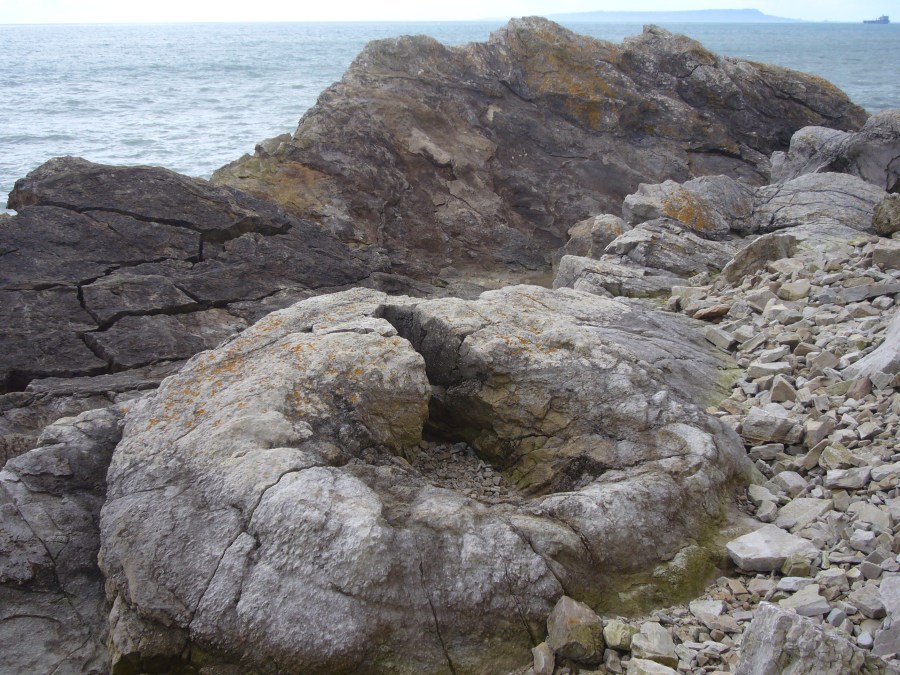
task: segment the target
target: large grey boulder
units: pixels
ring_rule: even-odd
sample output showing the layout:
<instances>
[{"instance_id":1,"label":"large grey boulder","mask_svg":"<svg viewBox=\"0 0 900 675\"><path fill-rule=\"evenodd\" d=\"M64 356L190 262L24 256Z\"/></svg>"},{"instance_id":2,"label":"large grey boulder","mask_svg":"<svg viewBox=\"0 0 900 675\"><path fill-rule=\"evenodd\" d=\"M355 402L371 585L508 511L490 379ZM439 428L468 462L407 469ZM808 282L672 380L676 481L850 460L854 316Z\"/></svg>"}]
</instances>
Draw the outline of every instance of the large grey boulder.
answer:
<instances>
[{"instance_id":1,"label":"large grey boulder","mask_svg":"<svg viewBox=\"0 0 900 675\"><path fill-rule=\"evenodd\" d=\"M900 373L900 313L896 313L890 323L883 340L877 348L854 364L845 369L846 376L852 378L871 377L878 373L893 375Z\"/></svg>"},{"instance_id":2,"label":"large grey boulder","mask_svg":"<svg viewBox=\"0 0 900 675\"><path fill-rule=\"evenodd\" d=\"M107 465L121 434L122 407L88 411L76 417L62 419L44 429L36 448L9 461L0 477L0 673L61 674L108 673L106 610L103 581L96 561L100 543L97 523L105 495Z\"/></svg>"},{"instance_id":3,"label":"large grey boulder","mask_svg":"<svg viewBox=\"0 0 900 675\"><path fill-rule=\"evenodd\" d=\"M753 209L751 233L764 233L804 225L818 227L838 225L864 232L873 232L872 218L875 207L886 195L884 189L851 175L836 173L813 173L804 175L781 184L768 185L757 189Z\"/></svg>"},{"instance_id":4,"label":"large grey boulder","mask_svg":"<svg viewBox=\"0 0 900 675\"><path fill-rule=\"evenodd\" d=\"M673 286L683 283L683 279L676 275L634 264L623 264L611 255L599 260L571 255L566 255L561 259L553 284L554 289L566 287L599 295L613 297L652 297L669 294Z\"/></svg>"},{"instance_id":5,"label":"large grey boulder","mask_svg":"<svg viewBox=\"0 0 900 675\"><path fill-rule=\"evenodd\" d=\"M745 632L742 643L740 660L735 671L740 675L780 675L785 672L800 675L842 675L861 672L880 673L897 672L879 659L870 657L863 651L834 629L817 624L809 618L764 602L760 604L749 627Z\"/></svg>"},{"instance_id":6,"label":"large grey boulder","mask_svg":"<svg viewBox=\"0 0 900 675\"><path fill-rule=\"evenodd\" d=\"M748 469L739 438L697 406L721 398L729 364L683 322L627 304L577 292L525 286L486 293L477 301L395 298L364 290L318 297L274 313L215 351L201 353L131 411L109 472L109 495L101 518L101 565L107 577L113 662L140 669L150 663L174 668L190 652L211 662L264 672L500 672L526 665L531 644L541 641L545 617L564 592L599 608L607 601L620 608L633 574L658 568L666 573L651 577L669 593L698 582L694 566L674 564L699 532L711 532L732 487ZM430 435L465 442L510 485L510 497L493 504L445 487L415 459L423 429Z\"/></svg>"},{"instance_id":7,"label":"large grey boulder","mask_svg":"<svg viewBox=\"0 0 900 675\"><path fill-rule=\"evenodd\" d=\"M41 402L70 414L112 403L108 398L91 403L77 392L81 385L73 381L70 391L63 391L59 380L111 375L133 370L132 379L143 379L142 371L185 360L202 349L213 347L257 318L323 289L359 283L379 284L371 275L384 266L379 254L371 250L351 250L312 223L292 217L277 207L230 188L218 187L156 167L107 167L73 157L50 160L17 182L8 202L19 213L0 217L0 398L0 412L19 408L22 392L42 380L54 380L54 401ZM11 456L33 444L41 428L21 416L16 420L0 420L0 445Z\"/></svg>"},{"instance_id":8,"label":"large grey boulder","mask_svg":"<svg viewBox=\"0 0 900 675\"><path fill-rule=\"evenodd\" d=\"M606 254L621 256L626 262L683 277L705 272L718 272L729 262L739 248L729 241L714 241L700 236L684 228L678 221L667 218L658 218L640 224L612 241L605 249Z\"/></svg>"},{"instance_id":9,"label":"large grey boulder","mask_svg":"<svg viewBox=\"0 0 900 675\"><path fill-rule=\"evenodd\" d=\"M886 109L872 115L858 132L845 132L822 127L807 127L796 132L791 139L789 151L774 153L772 159L772 182L784 182L808 173L835 172L851 174L890 192L896 192L900 186L900 109Z\"/></svg>"},{"instance_id":10,"label":"large grey boulder","mask_svg":"<svg viewBox=\"0 0 900 675\"><path fill-rule=\"evenodd\" d=\"M681 184L671 180L655 185L641 184L636 192L627 196L623 202L623 219L632 225L659 218L668 218L678 221L682 227L704 238L721 239L727 236L731 230L739 231L746 229L745 222L750 217L754 194L752 187L727 176L701 176Z\"/></svg>"}]
</instances>

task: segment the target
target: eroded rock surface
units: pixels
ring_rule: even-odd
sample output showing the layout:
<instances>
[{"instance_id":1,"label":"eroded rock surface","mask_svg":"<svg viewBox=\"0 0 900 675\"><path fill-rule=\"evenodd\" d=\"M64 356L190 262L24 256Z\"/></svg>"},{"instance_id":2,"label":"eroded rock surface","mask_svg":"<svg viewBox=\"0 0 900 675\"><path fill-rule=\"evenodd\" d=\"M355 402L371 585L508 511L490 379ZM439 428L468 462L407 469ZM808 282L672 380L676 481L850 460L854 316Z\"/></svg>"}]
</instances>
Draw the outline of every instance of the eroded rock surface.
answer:
<instances>
[{"instance_id":1,"label":"eroded rock surface","mask_svg":"<svg viewBox=\"0 0 900 675\"><path fill-rule=\"evenodd\" d=\"M776 152L772 159L772 178L777 182L784 182L808 173L829 172L849 173L892 193L900 191L900 110L889 109L873 114L857 133L819 127L807 127L794 134L787 152Z\"/></svg>"},{"instance_id":2,"label":"eroded rock surface","mask_svg":"<svg viewBox=\"0 0 900 675\"><path fill-rule=\"evenodd\" d=\"M373 281L371 273L379 269L379 255L372 251L352 251L312 223L287 215L277 207L240 192L156 168L102 166L72 157L49 161L18 182L8 202L19 214L0 220L2 275L0 279L0 393L44 390L43 404L69 412L110 404L109 395L96 406L81 395L76 381L67 392L59 380L127 373L118 379L147 380L147 373L184 360L203 349L210 348L272 310L326 289ZM41 428L30 423L28 415L5 414L0 426L8 455L33 442ZM0 399L0 410L17 410L20 400ZM39 382L53 379L52 394ZM123 389L114 385L99 394Z\"/></svg>"},{"instance_id":3,"label":"eroded rock surface","mask_svg":"<svg viewBox=\"0 0 900 675\"><path fill-rule=\"evenodd\" d=\"M294 135L261 145L254 156L243 158L215 173L214 182L232 185L277 202L290 212L322 222L344 240L377 244L389 250L393 270L421 278L466 276L466 270L542 269L573 224L591 215L617 212L622 199L642 183L681 182L706 174L723 174L759 185L767 181L769 153L786 147L795 130L811 124L854 130L865 122L865 113L824 80L783 69L716 56L691 39L652 26L618 45L577 35L542 18L515 19L485 42L450 49L426 37L407 37L370 43L345 74L304 117Z\"/></svg>"},{"instance_id":4,"label":"eroded rock surface","mask_svg":"<svg viewBox=\"0 0 900 675\"><path fill-rule=\"evenodd\" d=\"M109 670L104 582L97 565L97 554L100 544L97 522L105 496L106 470L120 435L124 408L113 407L59 420L45 429L36 448L8 462L0 477L0 649L3 655L1 669L4 673L108 674Z\"/></svg>"},{"instance_id":5,"label":"eroded rock surface","mask_svg":"<svg viewBox=\"0 0 900 675\"><path fill-rule=\"evenodd\" d=\"M697 570L680 559L703 553L697 536L718 520L731 486L740 482L745 466L738 438L697 409L692 401L715 400L727 384L729 364L705 345L686 323L588 294L523 286L486 293L477 301L395 298L364 289L315 298L269 316L217 350L199 355L151 396L135 404L109 472L110 494L102 513L102 567L109 581L113 659L139 667L152 659L177 662L190 653L267 672L428 672L498 670L520 666L540 639L547 614L563 594L600 604L640 603L624 574L644 593L675 592L696 582ZM424 433L465 442L506 481L503 500L476 499L434 483L412 463Z\"/></svg>"}]
</instances>

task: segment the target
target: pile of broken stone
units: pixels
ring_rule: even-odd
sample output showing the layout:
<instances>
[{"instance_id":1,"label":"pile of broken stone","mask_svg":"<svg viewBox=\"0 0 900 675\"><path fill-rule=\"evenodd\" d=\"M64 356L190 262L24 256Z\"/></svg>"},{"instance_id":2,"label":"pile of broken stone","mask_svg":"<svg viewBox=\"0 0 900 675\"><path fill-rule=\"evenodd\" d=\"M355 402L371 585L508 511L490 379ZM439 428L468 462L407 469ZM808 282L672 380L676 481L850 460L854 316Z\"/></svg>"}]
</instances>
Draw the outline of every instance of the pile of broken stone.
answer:
<instances>
[{"instance_id":1,"label":"pile of broken stone","mask_svg":"<svg viewBox=\"0 0 900 675\"><path fill-rule=\"evenodd\" d=\"M685 185L646 186L625 200L625 220L603 215L573 228L567 250L585 253L595 247L597 257L562 257L557 284L585 288L601 294L670 295L665 307L708 322L705 339L733 355L741 371L729 398L706 410L738 431L757 470L744 510L757 521L725 545L732 567L691 604L667 608L642 619L601 619L585 605L563 597L548 620L548 640L533 651L535 674L570 672L655 673L694 672L900 672L900 381L900 238L900 198L892 193L844 219L822 205L847 196L795 192L776 209L760 197L786 192L783 184L757 189L757 203L745 210L747 220L785 216L785 212L806 210L806 219L759 237L744 247L721 269L694 270L691 279L672 282L678 271L660 261L663 249L645 249L640 263L656 261L652 272L622 252L624 237L648 241L647 229L663 230L658 221L635 237L642 220L632 210L639 203L644 217L660 215L680 192L709 215L729 202L726 194L717 202ZM823 167L830 131L806 128L796 134L786 163L797 162L795 147L806 145L805 166ZM800 180L821 185L844 181L865 192L864 182L843 174L802 174ZM878 178L897 185L886 165ZM705 187L721 178L698 182ZM812 152L810 138L820 138Z\"/></svg>"}]
</instances>

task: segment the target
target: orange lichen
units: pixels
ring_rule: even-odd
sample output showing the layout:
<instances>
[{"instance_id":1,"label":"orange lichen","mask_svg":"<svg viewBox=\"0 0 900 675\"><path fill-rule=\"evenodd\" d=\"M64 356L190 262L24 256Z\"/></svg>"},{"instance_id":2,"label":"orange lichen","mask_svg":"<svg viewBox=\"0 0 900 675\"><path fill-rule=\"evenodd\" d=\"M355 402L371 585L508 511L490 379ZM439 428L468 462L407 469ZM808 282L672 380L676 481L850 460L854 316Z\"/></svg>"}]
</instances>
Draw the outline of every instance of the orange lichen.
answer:
<instances>
[{"instance_id":1,"label":"orange lichen","mask_svg":"<svg viewBox=\"0 0 900 675\"><path fill-rule=\"evenodd\" d=\"M706 233L714 231L716 226L714 219L707 206L700 201L697 197L687 190L681 190L677 193L666 197L663 201L663 214L677 220L693 231Z\"/></svg>"}]
</instances>

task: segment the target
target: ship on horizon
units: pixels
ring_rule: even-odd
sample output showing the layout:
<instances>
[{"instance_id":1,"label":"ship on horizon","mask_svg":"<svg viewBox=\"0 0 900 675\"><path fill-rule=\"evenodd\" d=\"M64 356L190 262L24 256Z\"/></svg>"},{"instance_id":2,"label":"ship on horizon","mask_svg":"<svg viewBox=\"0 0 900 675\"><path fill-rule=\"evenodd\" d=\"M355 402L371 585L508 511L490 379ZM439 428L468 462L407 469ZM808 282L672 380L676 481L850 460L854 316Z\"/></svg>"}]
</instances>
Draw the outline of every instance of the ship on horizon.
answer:
<instances>
[{"instance_id":1,"label":"ship on horizon","mask_svg":"<svg viewBox=\"0 0 900 675\"><path fill-rule=\"evenodd\" d=\"M888 15L882 15L878 18L873 20L864 20L863 23L866 24L888 24L890 23Z\"/></svg>"}]
</instances>

